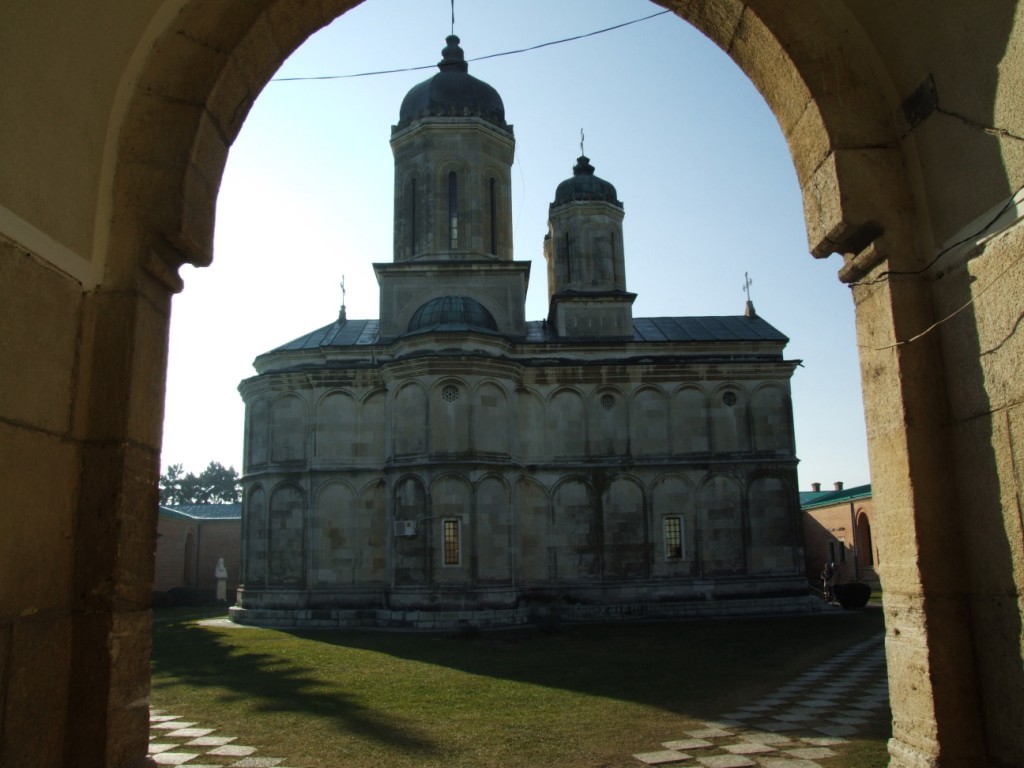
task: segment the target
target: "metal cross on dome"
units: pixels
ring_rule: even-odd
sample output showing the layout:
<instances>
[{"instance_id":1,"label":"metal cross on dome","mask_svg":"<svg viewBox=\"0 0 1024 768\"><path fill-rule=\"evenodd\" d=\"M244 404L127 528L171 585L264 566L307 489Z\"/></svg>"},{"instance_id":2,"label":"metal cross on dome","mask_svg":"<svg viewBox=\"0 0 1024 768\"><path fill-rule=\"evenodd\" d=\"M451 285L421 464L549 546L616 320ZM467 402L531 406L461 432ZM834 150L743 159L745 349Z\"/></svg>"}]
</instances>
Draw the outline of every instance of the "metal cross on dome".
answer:
<instances>
[{"instance_id":1,"label":"metal cross on dome","mask_svg":"<svg viewBox=\"0 0 1024 768\"><path fill-rule=\"evenodd\" d=\"M747 302L751 301L750 292L750 288L753 282L748 273L744 272L745 278L743 288L747 297Z\"/></svg>"}]
</instances>

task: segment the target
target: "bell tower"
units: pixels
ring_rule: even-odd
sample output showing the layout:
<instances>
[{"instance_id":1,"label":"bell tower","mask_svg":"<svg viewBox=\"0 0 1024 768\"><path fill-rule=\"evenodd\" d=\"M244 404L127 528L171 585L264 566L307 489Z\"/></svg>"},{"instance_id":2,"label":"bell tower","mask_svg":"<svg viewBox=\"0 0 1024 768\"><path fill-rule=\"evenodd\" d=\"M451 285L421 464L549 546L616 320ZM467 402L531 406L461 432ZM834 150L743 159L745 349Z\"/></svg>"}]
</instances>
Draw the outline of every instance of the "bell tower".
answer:
<instances>
[{"instance_id":1,"label":"bell tower","mask_svg":"<svg viewBox=\"0 0 1024 768\"><path fill-rule=\"evenodd\" d=\"M573 170L573 177L564 181L557 187L554 201L549 206L548 234L545 238L544 251L548 269L549 321L561 338L624 338L633 335L632 304L637 295L626 291L622 227L624 211L614 186L594 174L594 168L586 156L581 154Z\"/></svg>"},{"instance_id":2,"label":"bell tower","mask_svg":"<svg viewBox=\"0 0 1024 768\"><path fill-rule=\"evenodd\" d=\"M494 320L494 330L503 335L518 336L525 332L525 300L530 262L513 262L511 199L511 171L515 144L512 126L506 123L503 102L494 87L470 75L458 36L448 36L436 75L410 89L401 106L398 124L392 127L391 145L395 161L393 263L374 265L381 291L381 335L387 340L421 328L409 325L428 301L446 299L446 307L473 306L475 318L482 306Z\"/></svg>"}]
</instances>

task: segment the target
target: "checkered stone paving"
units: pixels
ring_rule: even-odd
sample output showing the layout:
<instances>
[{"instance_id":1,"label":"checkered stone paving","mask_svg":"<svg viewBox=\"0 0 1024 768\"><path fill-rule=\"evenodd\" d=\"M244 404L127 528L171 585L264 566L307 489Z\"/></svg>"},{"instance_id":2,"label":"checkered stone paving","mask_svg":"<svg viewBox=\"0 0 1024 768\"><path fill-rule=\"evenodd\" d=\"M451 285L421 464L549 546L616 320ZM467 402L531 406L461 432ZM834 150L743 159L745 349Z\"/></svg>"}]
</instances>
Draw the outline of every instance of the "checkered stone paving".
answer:
<instances>
[{"instance_id":1,"label":"checkered stone paving","mask_svg":"<svg viewBox=\"0 0 1024 768\"><path fill-rule=\"evenodd\" d=\"M839 749L867 723L888 707L888 691L883 643L883 636L879 636L851 647L768 695L678 735L675 740L664 742L659 750L633 755L641 763L658 766L664 765L694 768L824 768L820 761L839 756Z\"/></svg>"},{"instance_id":2,"label":"checkered stone paving","mask_svg":"<svg viewBox=\"0 0 1024 768\"><path fill-rule=\"evenodd\" d=\"M238 737L215 735L215 729L199 727L197 723L184 721L179 717L160 710L150 710L150 738L147 756L158 766L173 766L182 765L192 768L287 768L284 758L256 756L258 748L236 743Z\"/></svg>"}]
</instances>

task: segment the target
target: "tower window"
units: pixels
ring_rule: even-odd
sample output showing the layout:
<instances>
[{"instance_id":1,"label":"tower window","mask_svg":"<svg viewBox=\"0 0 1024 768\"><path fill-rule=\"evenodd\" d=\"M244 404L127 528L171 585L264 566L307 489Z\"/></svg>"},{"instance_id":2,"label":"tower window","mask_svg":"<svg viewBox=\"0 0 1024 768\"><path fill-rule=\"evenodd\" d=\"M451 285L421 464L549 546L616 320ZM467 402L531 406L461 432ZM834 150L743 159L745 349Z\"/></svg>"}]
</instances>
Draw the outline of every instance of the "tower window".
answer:
<instances>
[{"instance_id":1,"label":"tower window","mask_svg":"<svg viewBox=\"0 0 1024 768\"><path fill-rule=\"evenodd\" d=\"M449 250L454 250L458 248L458 188L457 175L454 171L450 171L448 177L448 198L449 230Z\"/></svg>"},{"instance_id":2,"label":"tower window","mask_svg":"<svg viewBox=\"0 0 1024 768\"><path fill-rule=\"evenodd\" d=\"M444 565L460 565L460 541L459 520L455 519L447 519L443 521L443 559Z\"/></svg>"},{"instance_id":3,"label":"tower window","mask_svg":"<svg viewBox=\"0 0 1024 768\"><path fill-rule=\"evenodd\" d=\"M497 253L497 222L496 199L496 181L493 177L490 179L489 190L490 216L490 253L496 255Z\"/></svg>"},{"instance_id":4,"label":"tower window","mask_svg":"<svg viewBox=\"0 0 1024 768\"><path fill-rule=\"evenodd\" d=\"M416 251L417 223L416 181L414 178L409 180L408 191L408 204L409 220L408 224L409 230L409 243L410 255L414 255Z\"/></svg>"},{"instance_id":5,"label":"tower window","mask_svg":"<svg viewBox=\"0 0 1024 768\"><path fill-rule=\"evenodd\" d=\"M565 268L566 283L570 283L572 280L571 257L570 252L570 237L568 232L566 232L564 238L564 250L565 256L564 260Z\"/></svg>"}]
</instances>

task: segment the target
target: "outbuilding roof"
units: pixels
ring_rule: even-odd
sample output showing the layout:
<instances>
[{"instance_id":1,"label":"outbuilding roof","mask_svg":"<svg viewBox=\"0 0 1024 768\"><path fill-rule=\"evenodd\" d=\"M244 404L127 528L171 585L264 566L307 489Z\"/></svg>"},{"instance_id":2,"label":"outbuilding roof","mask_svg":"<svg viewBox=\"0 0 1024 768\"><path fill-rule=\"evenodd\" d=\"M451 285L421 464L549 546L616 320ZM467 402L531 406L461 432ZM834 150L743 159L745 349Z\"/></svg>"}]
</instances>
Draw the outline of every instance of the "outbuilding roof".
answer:
<instances>
[{"instance_id":1,"label":"outbuilding roof","mask_svg":"<svg viewBox=\"0 0 1024 768\"><path fill-rule=\"evenodd\" d=\"M836 491L800 492L801 509L807 509L818 508L872 497L871 484L867 484Z\"/></svg>"},{"instance_id":2,"label":"outbuilding roof","mask_svg":"<svg viewBox=\"0 0 1024 768\"><path fill-rule=\"evenodd\" d=\"M159 514L173 517L204 521L209 520L241 520L241 503L220 503L215 504L169 505L160 505Z\"/></svg>"}]
</instances>

